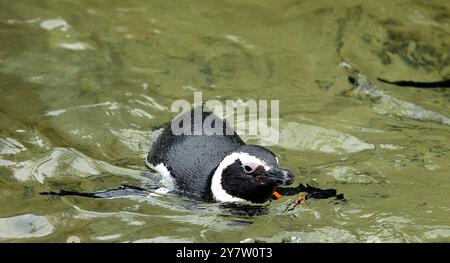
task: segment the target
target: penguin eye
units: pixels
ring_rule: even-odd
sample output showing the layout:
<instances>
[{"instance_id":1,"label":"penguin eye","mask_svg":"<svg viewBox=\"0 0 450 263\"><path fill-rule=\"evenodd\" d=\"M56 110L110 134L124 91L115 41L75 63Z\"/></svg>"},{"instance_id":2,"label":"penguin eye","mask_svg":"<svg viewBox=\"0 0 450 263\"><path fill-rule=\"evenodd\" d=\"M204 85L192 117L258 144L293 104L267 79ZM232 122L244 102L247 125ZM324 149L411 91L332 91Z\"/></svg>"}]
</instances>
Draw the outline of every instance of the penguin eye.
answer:
<instances>
[{"instance_id":1,"label":"penguin eye","mask_svg":"<svg viewBox=\"0 0 450 263\"><path fill-rule=\"evenodd\" d=\"M246 173L250 173L253 172L254 169L250 166L246 165L245 164L244 169Z\"/></svg>"}]
</instances>

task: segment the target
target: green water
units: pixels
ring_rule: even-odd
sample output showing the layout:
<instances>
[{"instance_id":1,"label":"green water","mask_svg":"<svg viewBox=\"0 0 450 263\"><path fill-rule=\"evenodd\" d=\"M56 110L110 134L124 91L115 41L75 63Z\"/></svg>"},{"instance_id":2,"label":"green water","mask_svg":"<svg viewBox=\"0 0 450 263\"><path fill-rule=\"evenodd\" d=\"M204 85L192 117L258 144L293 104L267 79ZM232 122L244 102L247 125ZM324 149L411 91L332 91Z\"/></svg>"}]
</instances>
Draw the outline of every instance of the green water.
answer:
<instances>
[{"instance_id":1,"label":"green water","mask_svg":"<svg viewBox=\"0 0 450 263\"><path fill-rule=\"evenodd\" d=\"M394 86L380 82L376 78L394 80L437 81L450 78L450 1L170 1L14 1L0 0L0 242L65 242L70 237L85 242L254 242L431 242L450 241L450 91L442 89L420 89ZM268 148L277 153L282 166L291 168L297 175L296 183L307 183L323 188L335 188L346 196L347 202L336 203L332 200L314 200L300 208L283 213L287 198L271 203L266 214L253 217L237 216L214 204L204 204L174 196L152 195L145 198L102 200L74 197L55 197L38 195L43 191L73 190L87 192L140 183L139 170L145 170L144 157L152 142L152 129L171 119L170 107L173 101L181 98L192 100L194 90L203 91L203 99L278 99L280 103L280 142ZM349 76L355 77L360 85L354 88L348 81ZM246 138L249 142L258 143L259 138Z\"/></svg>"}]
</instances>

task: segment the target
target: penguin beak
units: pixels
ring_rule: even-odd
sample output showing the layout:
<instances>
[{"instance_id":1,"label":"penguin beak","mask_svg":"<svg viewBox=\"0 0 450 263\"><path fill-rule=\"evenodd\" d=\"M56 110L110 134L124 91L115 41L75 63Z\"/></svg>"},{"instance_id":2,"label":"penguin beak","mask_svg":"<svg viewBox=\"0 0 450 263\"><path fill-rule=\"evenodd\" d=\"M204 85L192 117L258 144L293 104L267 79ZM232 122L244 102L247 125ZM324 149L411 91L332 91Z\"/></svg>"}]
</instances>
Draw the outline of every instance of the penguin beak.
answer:
<instances>
[{"instance_id":1,"label":"penguin beak","mask_svg":"<svg viewBox=\"0 0 450 263\"><path fill-rule=\"evenodd\" d=\"M273 165L267 173L267 175L268 179L276 185L278 186L289 185L293 183L295 178L293 173L290 170L281 168L274 166Z\"/></svg>"}]
</instances>

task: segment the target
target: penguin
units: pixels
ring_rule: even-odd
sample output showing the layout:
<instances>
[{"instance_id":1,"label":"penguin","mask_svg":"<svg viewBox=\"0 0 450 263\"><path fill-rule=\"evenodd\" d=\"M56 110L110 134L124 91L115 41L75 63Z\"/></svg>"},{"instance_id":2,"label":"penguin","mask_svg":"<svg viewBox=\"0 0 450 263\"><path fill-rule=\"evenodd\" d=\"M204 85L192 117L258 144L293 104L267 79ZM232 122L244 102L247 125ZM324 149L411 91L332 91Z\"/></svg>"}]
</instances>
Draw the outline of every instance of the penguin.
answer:
<instances>
[{"instance_id":1,"label":"penguin","mask_svg":"<svg viewBox=\"0 0 450 263\"><path fill-rule=\"evenodd\" d=\"M121 198L133 196L148 196L152 191L156 193L165 193L170 192L194 198L201 201L224 203L228 204L245 205L263 204L271 199L276 189L279 196L292 196L301 193L306 193L305 199L326 199L334 196L338 200L346 201L343 194L337 194L336 189L321 189L308 185L300 184L296 187L278 187L291 185L294 181L294 175L290 170L279 167L278 160L274 153L263 147L256 145L247 145L225 120L221 119L202 106L186 112L173 119L173 121L160 127L164 130L154 142L146 157L146 165L150 170L140 171L141 176L151 180L154 184L132 185L122 185L116 188L94 192L80 192L67 190L40 192L41 195L60 196L76 196L88 198L101 198L106 199ZM174 132L173 123L176 127L183 126L189 133ZM286 211L292 210L298 205L297 200L289 204ZM203 129L209 125L216 133ZM199 126L195 119L201 115Z\"/></svg>"},{"instance_id":2,"label":"penguin","mask_svg":"<svg viewBox=\"0 0 450 263\"><path fill-rule=\"evenodd\" d=\"M220 118L203 106L199 106L174 118L172 122L163 126L163 131L153 144L146 158L146 166L161 176L161 184L168 189L179 194L200 200L210 202L241 204L262 204L270 200L277 186L291 185L294 181L294 175L290 170L279 167L278 159L273 152L261 146L246 144L227 122ZM211 133L203 129L206 122L213 130L222 132ZM190 133L173 132L173 127L181 127ZM196 121L201 121L200 126Z\"/></svg>"}]
</instances>

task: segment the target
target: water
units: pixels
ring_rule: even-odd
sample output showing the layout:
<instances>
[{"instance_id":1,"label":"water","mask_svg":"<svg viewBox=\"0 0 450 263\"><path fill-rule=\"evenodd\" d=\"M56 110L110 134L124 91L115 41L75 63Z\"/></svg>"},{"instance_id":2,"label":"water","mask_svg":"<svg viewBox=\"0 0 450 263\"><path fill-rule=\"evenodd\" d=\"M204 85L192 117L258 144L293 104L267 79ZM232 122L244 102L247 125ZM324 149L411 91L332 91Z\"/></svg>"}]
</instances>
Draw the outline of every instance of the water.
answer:
<instances>
[{"instance_id":1,"label":"water","mask_svg":"<svg viewBox=\"0 0 450 263\"><path fill-rule=\"evenodd\" d=\"M393 80L438 81L450 77L450 3L446 1L287 1L173 1L134 1L128 4L121 1L45 1L36 2L24 1L0 1L0 242L15 242L79 240L83 242L356 242L423 242L450 241L450 123L449 90L399 87L379 82L377 78ZM205 204L174 196L154 195L143 198L100 200L77 197L55 197L38 195L44 191L72 190L86 192L113 188L123 184L143 183L137 174L145 168L143 160L152 142L152 130L173 117L169 109L173 101L181 98L192 100L194 90L203 92L203 99L280 99L281 135L279 145L268 147L278 154L282 166L291 168L297 175L297 183L307 183L323 188L336 188L349 202L336 203L331 200L315 200L298 209L284 213L284 206L290 199L275 201L260 215L251 217L235 214L215 204ZM246 137L249 142L261 142L260 138ZM348 80L349 76L357 82L356 88Z\"/></svg>"}]
</instances>

